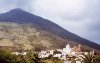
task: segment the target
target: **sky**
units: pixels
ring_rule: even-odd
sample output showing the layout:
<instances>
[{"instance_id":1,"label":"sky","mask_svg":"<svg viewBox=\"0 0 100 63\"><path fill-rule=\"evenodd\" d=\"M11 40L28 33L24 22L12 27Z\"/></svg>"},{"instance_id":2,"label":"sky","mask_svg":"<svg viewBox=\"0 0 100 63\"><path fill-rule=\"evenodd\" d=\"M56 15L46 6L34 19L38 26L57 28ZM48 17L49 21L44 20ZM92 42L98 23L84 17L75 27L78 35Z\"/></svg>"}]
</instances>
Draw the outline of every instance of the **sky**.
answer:
<instances>
[{"instance_id":1,"label":"sky","mask_svg":"<svg viewBox=\"0 0 100 63\"><path fill-rule=\"evenodd\" d=\"M80 36L89 40L97 43L100 44L100 6L99 8L100 4L100 0L0 0L0 13L4 13L7 12L12 9L16 8L20 8L26 11L31 13L42 17L46 19L48 19L59 25L65 29Z\"/></svg>"}]
</instances>

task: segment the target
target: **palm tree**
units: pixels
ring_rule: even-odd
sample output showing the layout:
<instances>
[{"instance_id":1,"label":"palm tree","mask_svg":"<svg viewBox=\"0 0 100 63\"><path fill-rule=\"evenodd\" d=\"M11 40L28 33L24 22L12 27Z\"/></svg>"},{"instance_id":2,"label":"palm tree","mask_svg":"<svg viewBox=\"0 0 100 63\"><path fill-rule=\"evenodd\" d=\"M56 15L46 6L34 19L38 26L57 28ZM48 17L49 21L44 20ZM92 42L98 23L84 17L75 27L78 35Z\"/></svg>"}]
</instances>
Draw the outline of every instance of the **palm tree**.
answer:
<instances>
[{"instance_id":1,"label":"palm tree","mask_svg":"<svg viewBox=\"0 0 100 63\"><path fill-rule=\"evenodd\" d=\"M94 60L95 62L94 58L95 59L94 55L89 54L87 55L83 55L82 59L83 59L82 63L95 63Z\"/></svg>"}]
</instances>

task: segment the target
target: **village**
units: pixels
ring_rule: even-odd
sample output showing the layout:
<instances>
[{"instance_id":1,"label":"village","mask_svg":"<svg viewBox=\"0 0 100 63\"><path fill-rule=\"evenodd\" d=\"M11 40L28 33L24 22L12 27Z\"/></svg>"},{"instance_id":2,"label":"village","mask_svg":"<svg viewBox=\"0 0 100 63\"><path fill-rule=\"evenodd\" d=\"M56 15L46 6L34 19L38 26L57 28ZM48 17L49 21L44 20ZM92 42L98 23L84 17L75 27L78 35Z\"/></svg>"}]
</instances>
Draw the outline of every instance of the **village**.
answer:
<instances>
[{"instance_id":1,"label":"village","mask_svg":"<svg viewBox=\"0 0 100 63\"><path fill-rule=\"evenodd\" d=\"M82 55L88 55L90 53L92 56L94 53L94 51L88 52L82 52L81 49L82 45L80 43L78 46L74 46L72 49L70 45L71 44L67 44L65 48L61 49L51 50L43 50L39 52L38 53L38 57L42 59L45 58L47 58L51 56L54 58L57 58L64 61L64 63L71 63L72 58L73 59L77 62L75 63L81 63L83 59L81 58L85 56ZM12 54L19 55L26 55L27 53L27 51L22 51L24 52L12 52Z\"/></svg>"},{"instance_id":2,"label":"village","mask_svg":"<svg viewBox=\"0 0 100 63\"><path fill-rule=\"evenodd\" d=\"M57 58L61 60L62 60L66 61L63 63L71 63L71 59L75 59L76 61L76 63L81 63L82 62L82 58L83 54L86 55L88 55L90 53L92 56L94 53L94 51L88 52L82 52L81 49L81 45L79 43L78 47L76 46L75 45L72 49L71 47L68 43L65 48L61 49L51 50L43 51L39 52L38 56L40 57L38 58L46 58L50 56L56 57Z\"/></svg>"}]
</instances>

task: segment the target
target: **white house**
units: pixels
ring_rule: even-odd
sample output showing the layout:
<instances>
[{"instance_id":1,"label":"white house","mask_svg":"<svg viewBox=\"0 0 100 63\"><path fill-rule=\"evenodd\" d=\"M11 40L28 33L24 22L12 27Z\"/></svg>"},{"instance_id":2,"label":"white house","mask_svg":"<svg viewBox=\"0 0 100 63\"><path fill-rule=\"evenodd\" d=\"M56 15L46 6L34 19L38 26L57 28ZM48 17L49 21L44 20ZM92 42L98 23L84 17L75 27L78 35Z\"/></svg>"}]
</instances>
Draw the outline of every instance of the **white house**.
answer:
<instances>
[{"instance_id":1,"label":"white house","mask_svg":"<svg viewBox=\"0 0 100 63\"><path fill-rule=\"evenodd\" d=\"M60 59L62 55L63 54L54 54L53 57L56 57Z\"/></svg>"},{"instance_id":2,"label":"white house","mask_svg":"<svg viewBox=\"0 0 100 63\"><path fill-rule=\"evenodd\" d=\"M12 52L12 54L19 55L26 55L28 53L26 52Z\"/></svg>"},{"instance_id":3,"label":"white house","mask_svg":"<svg viewBox=\"0 0 100 63\"><path fill-rule=\"evenodd\" d=\"M12 54L17 55L21 54L18 52L12 52Z\"/></svg>"},{"instance_id":4,"label":"white house","mask_svg":"<svg viewBox=\"0 0 100 63\"><path fill-rule=\"evenodd\" d=\"M26 52L22 52L21 55L26 55L28 53Z\"/></svg>"}]
</instances>

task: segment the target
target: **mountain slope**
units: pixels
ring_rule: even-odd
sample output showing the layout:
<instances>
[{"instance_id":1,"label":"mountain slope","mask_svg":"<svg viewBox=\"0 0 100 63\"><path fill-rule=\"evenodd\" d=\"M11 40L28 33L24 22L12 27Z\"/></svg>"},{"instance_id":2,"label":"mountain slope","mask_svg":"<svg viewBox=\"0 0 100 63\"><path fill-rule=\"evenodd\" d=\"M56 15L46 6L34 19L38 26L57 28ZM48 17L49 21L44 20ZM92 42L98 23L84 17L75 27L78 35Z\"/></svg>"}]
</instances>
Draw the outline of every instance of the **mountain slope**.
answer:
<instances>
[{"instance_id":1,"label":"mountain slope","mask_svg":"<svg viewBox=\"0 0 100 63\"><path fill-rule=\"evenodd\" d=\"M64 43L66 43L61 45L62 46L68 43L68 42L71 43L76 43L85 45L90 47L96 49L100 50L100 45L99 45L95 43L80 37L79 36L72 33L64 29L58 25L46 19L44 19L38 16L31 14L20 9L15 9L13 10L12 10L6 13L0 14L0 22L8 22L22 24L26 24L24 25L29 24L30 24L34 27L36 27L41 33L43 31L49 34L50 36L50 33L52 37L54 34L54 38L55 37L60 37L62 40L61 44L63 42ZM59 39L57 38L57 42ZM60 44L57 45L59 46Z\"/></svg>"}]
</instances>

